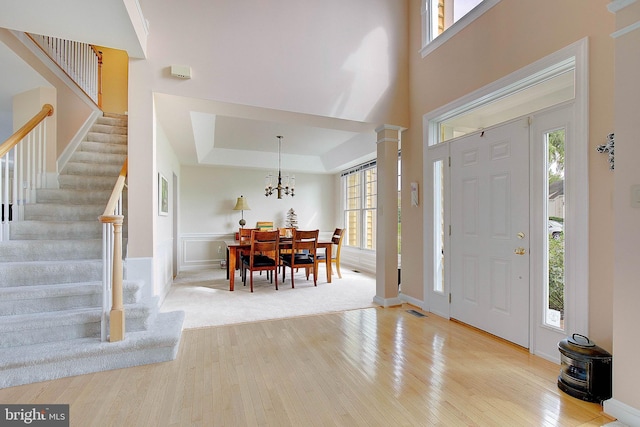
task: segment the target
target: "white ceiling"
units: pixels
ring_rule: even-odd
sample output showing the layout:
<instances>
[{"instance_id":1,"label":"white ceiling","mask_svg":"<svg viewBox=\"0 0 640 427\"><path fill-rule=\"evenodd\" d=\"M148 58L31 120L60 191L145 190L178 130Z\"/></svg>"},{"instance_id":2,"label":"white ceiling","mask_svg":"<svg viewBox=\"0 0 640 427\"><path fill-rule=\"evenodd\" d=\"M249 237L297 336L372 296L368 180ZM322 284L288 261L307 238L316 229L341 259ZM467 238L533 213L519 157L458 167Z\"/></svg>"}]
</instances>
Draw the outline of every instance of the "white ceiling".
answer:
<instances>
[{"instance_id":1,"label":"white ceiling","mask_svg":"<svg viewBox=\"0 0 640 427\"><path fill-rule=\"evenodd\" d=\"M281 149L283 168L302 172L319 173L333 173L375 157L375 130L371 124L249 106L159 94L155 94L156 114L160 125L170 141L177 156L182 164L192 165L196 164L264 168L265 156L277 162L278 135L283 136Z\"/></svg>"},{"instance_id":2,"label":"white ceiling","mask_svg":"<svg viewBox=\"0 0 640 427\"><path fill-rule=\"evenodd\" d=\"M0 27L19 31L51 36L73 41L78 41L101 46L110 47L127 51L131 57L142 58L146 56L140 39L139 32L133 22L140 22L139 26L145 26L141 11L136 0L66 0L62 1L40 0L19 1L11 0L0 0Z\"/></svg>"}]
</instances>

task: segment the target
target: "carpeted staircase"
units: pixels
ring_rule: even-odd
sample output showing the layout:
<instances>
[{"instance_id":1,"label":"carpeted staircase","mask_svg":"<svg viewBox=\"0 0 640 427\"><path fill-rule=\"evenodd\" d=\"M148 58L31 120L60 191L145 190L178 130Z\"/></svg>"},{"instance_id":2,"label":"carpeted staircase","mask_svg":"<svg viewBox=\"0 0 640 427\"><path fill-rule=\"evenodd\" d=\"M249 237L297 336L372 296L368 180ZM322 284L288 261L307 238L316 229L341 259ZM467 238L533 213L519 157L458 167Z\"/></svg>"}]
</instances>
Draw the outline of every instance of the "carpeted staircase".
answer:
<instances>
[{"instance_id":1,"label":"carpeted staircase","mask_svg":"<svg viewBox=\"0 0 640 427\"><path fill-rule=\"evenodd\" d=\"M103 212L127 153L127 116L106 115L98 119L59 176L59 189L37 190L37 203L25 206L24 221L12 221L10 228L11 241L0 242L0 388L93 372L172 360L177 354L184 317L184 312L159 313L156 300L145 301L141 299L143 283L126 280L126 263L125 259L124 299L126 316L126 340L114 343L100 341L102 293L102 225L97 219ZM122 233L126 238L126 218Z\"/></svg>"}]
</instances>

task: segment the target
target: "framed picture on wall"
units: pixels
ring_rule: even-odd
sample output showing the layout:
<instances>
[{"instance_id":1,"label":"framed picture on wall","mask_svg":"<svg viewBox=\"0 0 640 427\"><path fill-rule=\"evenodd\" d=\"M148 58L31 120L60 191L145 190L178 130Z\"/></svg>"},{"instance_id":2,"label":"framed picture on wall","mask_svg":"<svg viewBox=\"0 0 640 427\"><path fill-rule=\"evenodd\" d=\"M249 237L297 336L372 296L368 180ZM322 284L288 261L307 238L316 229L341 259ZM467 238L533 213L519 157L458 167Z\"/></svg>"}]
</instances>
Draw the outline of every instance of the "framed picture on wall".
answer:
<instances>
[{"instance_id":1,"label":"framed picture on wall","mask_svg":"<svg viewBox=\"0 0 640 427\"><path fill-rule=\"evenodd\" d=\"M169 212L168 199L168 182L166 178L160 173L158 173L158 215L163 216L167 216Z\"/></svg>"}]
</instances>

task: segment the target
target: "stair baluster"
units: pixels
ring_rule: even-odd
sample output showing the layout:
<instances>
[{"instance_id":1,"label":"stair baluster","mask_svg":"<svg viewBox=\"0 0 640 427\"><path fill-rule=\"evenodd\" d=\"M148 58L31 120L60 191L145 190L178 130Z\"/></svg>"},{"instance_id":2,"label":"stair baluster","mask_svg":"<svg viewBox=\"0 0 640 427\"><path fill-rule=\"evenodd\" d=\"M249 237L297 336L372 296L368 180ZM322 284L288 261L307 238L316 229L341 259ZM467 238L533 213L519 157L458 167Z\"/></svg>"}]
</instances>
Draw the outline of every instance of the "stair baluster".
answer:
<instances>
[{"instance_id":1,"label":"stair baluster","mask_svg":"<svg viewBox=\"0 0 640 427\"><path fill-rule=\"evenodd\" d=\"M54 110L52 105L44 104L41 110L21 128L0 145L0 202L2 213L0 232L0 241L9 241L9 220L17 220L22 219L22 208L26 202L35 202L35 190L44 187L45 161L44 153L46 152L46 118L52 115Z\"/></svg>"}]
</instances>

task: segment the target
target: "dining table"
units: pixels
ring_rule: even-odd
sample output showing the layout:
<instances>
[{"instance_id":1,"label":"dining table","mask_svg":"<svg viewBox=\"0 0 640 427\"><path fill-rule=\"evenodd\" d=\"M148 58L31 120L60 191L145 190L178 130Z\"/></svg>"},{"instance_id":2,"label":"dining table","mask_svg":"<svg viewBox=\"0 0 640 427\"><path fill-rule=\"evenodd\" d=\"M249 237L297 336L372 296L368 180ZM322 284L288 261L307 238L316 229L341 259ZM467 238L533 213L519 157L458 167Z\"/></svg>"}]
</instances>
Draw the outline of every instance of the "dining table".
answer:
<instances>
[{"instance_id":1,"label":"dining table","mask_svg":"<svg viewBox=\"0 0 640 427\"><path fill-rule=\"evenodd\" d=\"M229 283L229 290L234 292L235 272L235 268L239 251L251 247L250 241L230 240L225 241L227 248L226 272ZM332 276L331 265L332 248L333 242L331 241L317 241L317 249L325 249L326 253L326 271L327 283L331 283L331 274ZM292 248L292 243L291 239L281 239L279 245L279 250L287 250Z\"/></svg>"}]
</instances>

